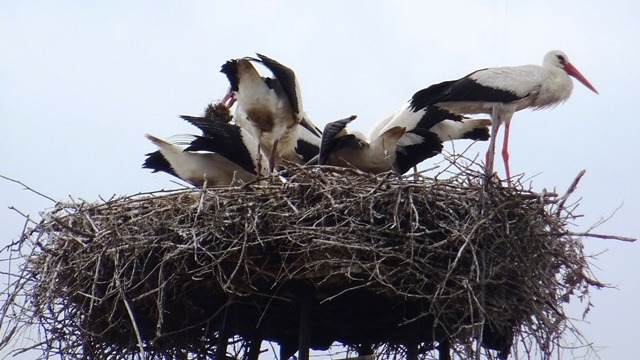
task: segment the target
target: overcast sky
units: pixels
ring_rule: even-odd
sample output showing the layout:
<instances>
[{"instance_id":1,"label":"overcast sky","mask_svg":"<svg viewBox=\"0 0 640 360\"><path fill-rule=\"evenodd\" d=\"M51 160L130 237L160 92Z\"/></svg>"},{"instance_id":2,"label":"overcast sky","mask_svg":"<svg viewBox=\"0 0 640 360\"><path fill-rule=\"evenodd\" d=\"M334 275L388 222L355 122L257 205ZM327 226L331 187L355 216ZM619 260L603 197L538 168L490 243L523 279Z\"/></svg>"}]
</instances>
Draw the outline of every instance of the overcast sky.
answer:
<instances>
[{"instance_id":1,"label":"overcast sky","mask_svg":"<svg viewBox=\"0 0 640 360\"><path fill-rule=\"evenodd\" d=\"M196 131L176 117L180 114L200 114L208 102L221 99L229 83L219 69L226 60L261 52L295 69L301 85L304 107L310 118L319 126L351 114L359 115L351 127L366 133L379 118L396 110L416 91L436 82L457 78L479 68L505 65L540 64L546 51L561 48L601 94L597 96L576 81L572 98L555 109L516 113L511 127L511 173L532 176L532 188L564 191L580 170L587 171L573 199L582 199L575 231L586 231L594 223L619 211L595 232L638 237L640 205L638 190L639 120L630 105L638 102L640 43L640 3L631 0L607 3L592 1L376 1L277 1L263 2L227 1L104 1L87 2L59 1L1 1L0 11L0 172L56 199L82 198L87 200L176 187L167 174L152 174L140 167L146 153L155 149L143 136L147 132L163 137ZM640 245L585 238L586 253L598 254L592 265L599 280L617 287L593 293L594 309L578 327L599 348L602 359L630 359L636 357L637 326L640 322ZM9 205L34 216L53 204L11 182L0 179L0 244L5 244L19 237L24 221ZM472 150L484 154L487 145L479 142ZM573 312L578 317L582 307L576 306ZM503 174L499 160L495 167Z\"/></svg>"}]
</instances>

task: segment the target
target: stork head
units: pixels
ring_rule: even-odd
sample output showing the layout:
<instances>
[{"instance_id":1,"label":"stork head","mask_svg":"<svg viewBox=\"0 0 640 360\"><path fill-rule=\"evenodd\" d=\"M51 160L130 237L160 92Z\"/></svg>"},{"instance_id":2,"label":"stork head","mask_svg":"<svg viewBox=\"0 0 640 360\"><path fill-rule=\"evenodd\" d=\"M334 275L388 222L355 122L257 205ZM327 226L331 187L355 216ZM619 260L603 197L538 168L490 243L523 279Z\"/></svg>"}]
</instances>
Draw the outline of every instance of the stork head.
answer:
<instances>
[{"instance_id":1,"label":"stork head","mask_svg":"<svg viewBox=\"0 0 640 360\"><path fill-rule=\"evenodd\" d=\"M226 75L228 79L230 84L231 90L238 91L238 85L239 81L238 74L238 60L232 59L223 64L220 71L221 72Z\"/></svg>"},{"instance_id":2,"label":"stork head","mask_svg":"<svg viewBox=\"0 0 640 360\"><path fill-rule=\"evenodd\" d=\"M567 55L563 52L559 50L554 50L547 53L544 58L543 62L544 66L550 66L557 67L564 70L567 74L573 77L579 81L588 88L597 94L598 92L590 83L569 61Z\"/></svg>"}]
</instances>

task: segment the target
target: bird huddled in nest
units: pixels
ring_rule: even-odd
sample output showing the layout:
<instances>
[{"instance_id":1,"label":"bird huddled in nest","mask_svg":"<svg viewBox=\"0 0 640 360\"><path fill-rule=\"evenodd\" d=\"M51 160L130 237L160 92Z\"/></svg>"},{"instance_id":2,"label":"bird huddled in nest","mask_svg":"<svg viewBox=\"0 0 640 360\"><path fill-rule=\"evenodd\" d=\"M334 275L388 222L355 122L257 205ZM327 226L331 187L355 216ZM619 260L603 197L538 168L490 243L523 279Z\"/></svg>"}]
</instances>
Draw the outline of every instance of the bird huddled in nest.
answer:
<instances>
[{"instance_id":1,"label":"bird huddled in nest","mask_svg":"<svg viewBox=\"0 0 640 360\"><path fill-rule=\"evenodd\" d=\"M489 139L489 131L490 119L471 119L442 109L436 106L422 104L417 96L418 92L396 112L380 120L370 131L369 139L358 133L349 134L346 130L346 126L353 118L332 122L325 126L319 160L320 165L327 164L337 166L351 166L363 171L376 174L392 170L400 176L421 162L442 152L444 141L465 139L485 141Z\"/></svg>"},{"instance_id":2,"label":"bird huddled in nest","mask_svg":"<svg viewBox=\"0 0 640 360\"><path fill-rule=\"evenodd\" d=\"M191 135L183 136L187 139L177 143L171 143L149 134L145 136L160 149L148 154L142 167L151 169L155 172L162 171L175 176L195 186L225 186L241 184L253 181L268 174L267 165L258 152L257 142L250 133L238 126L215 118L196 117L184 115L180 117L203 131L201 136Z\"/></svg>"}]
</instances>

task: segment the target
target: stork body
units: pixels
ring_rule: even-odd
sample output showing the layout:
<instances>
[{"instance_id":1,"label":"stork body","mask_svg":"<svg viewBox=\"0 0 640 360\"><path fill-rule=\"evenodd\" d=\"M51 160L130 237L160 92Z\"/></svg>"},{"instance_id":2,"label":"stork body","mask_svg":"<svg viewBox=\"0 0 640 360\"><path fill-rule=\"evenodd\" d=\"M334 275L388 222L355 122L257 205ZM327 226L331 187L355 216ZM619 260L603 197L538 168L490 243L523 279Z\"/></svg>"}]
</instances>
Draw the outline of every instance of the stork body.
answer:
<instances>
[{"instance_id":1,"label":"stork body","mask_svg":"<svg viewBox=\"0 0 640 360\"><path fill-rule=\"evenodd\" d=\"M571 75L597 94L595 89L571 63L563 52L554 49L545 55L542 66L534 65L489 68L476 71L460 79L441 83L428 88L421 94L417 94L420 102L429 105L434 104L453 113L466 114L486 113L492 116L491 140L487 154L486 165L488 174L493 173L493 161L495 150L495 136L503 122L505 126L502 154L507 178L510 182L509 156L508 149L510 122L514 113L523 109L529 108L536 110L555 106L567 100L571 94L573 87Z\"/></svg>"},{"instance_id":2,"label":"stork body","mask_svg":"<svg viewBox=\"0 0 640 360\"><path fill-rule=\"evenodd\" d=\"M386 131L394 127L402 127L406 129L405 134L399 139L396 160L396 168L400 173L404 173L426 159L434 156L442 151L442 141L462 139L485 140L489 139L489 128L490 122L486 120L469 119L434 105L422 102L421 95L425 90L422 90L413 95L413 97L396 112L382 119L374 126L370 132L369 138L373 139L378 137ZM436 89L429 89L432 93L437 93Z\"/></svg>"},{"instance_id":3,"label":"stork body","mask_svg":"<svg viewBox=\"0 0 640 360\"><path fill-rule=\"evenodd\" d=\"M186 120L203 130L203 136L189 136L186 144L177 144L166 141L151 135L145 135L149 140L157 146L160 150L148 154L142 167L151 169L155 172L162 171L175 176L195 186L203 186L205 182L209 186L228 186L253 181L259 176L268 174L267 164L262 160L257 152L257 141L246 131L234 125L199 117L181 116Z\"/></svg>"},{"instance_id":4,"label":"stork body","mask_svg":"<svg viewBox=\"0 0 640 360\"><path fill-rule=\"evenodd\" d=\"M358 132L350 133L347 131L346 126L357 117L355 115L348 118L332 122L326 125L323 134L321 148L318 161L319 165L329 165L343 167L354 167L362 171L374 174L377 174L391 170L394 166L396 156L397 142L404 134L406 129L402 127L394 127L386 131L371 142Z\"/></svg>"},{"instance_id":5,"label":"stork body","mask_svg":"<svg viewBox=\"0 0 640 360\"><path fill-rule=\"evenodd\" d=\"M292 131L292 141L290 146L285 151L280 145L280 162L282 160L298 164L305 164L317 157L319 153L322 133L311 121L304 117L300 123ZM235 124L239 126L253 134L254 128L247 114L241 106L237 106L233 117ZM270 134L263 133L262 136L264 136L263 142L268 142L272 140Z\"/></svg>"},{"instance_id":6,"label":"stork body","mask_svg":"<svg viewBox=\"0 0 640 360\"><path fill-rule=\"evenodd\" d=\"M319 143L320 135L318 130L306 117L302 109L302 100L300 94L300 88L293 71L280 63L261 54L257 54L259 59L245 58L231 60L224 64L221 71L226 74L231 86L230 93L223 100L235 99L251 125L254 135L259 141L260 146L268 157L270 169L282 164L285 160L303 163L303 159L297 158L298 141L307 134L302 133L297 127L302 126L313 136L317 137L317 143ZM260 62L271 71L274 77L262 78L251 62Z\"/></svg>"}]
</instances>

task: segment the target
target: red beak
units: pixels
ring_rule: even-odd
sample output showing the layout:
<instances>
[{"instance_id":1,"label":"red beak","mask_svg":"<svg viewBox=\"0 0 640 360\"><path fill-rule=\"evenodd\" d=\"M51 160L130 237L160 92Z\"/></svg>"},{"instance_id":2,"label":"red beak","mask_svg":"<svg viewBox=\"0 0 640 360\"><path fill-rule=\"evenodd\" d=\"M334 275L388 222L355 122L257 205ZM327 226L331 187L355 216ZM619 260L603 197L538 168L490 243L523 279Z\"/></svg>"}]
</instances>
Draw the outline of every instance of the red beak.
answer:
<instances>
[{"instance_id":1,"label":"red beak","mask_svg":"<svg viewBox=\"0 0 640 360\"><path fill-rule=\"evenodd\" d=\"M571 63L567 62L564 65L564 69L569 75L574 77L575 78L588 88L597 94L599 94L598 92L589 82Z\"/></svg>"},{"instance_id":2,"label":"red beak","mask_svg":"<svg viewBox=\"0 0 640 360\"><path fill-rule=\"evenodd\" d=\"M220 102L220 103L224 105L228 108L231 108L236 101L236 99L233 92L230 90L224 97Z\"/></svg>"}]
</instances>

